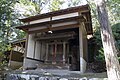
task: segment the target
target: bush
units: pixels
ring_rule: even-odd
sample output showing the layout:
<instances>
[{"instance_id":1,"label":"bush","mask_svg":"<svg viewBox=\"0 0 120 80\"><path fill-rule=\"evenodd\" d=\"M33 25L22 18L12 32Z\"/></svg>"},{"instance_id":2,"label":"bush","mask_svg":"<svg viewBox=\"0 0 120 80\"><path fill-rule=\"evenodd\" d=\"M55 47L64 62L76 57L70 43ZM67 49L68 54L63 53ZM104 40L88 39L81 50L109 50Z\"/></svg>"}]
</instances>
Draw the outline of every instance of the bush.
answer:
<instances>
[{"instance_id":1,"label":"bush","mask_svg":"<svg viewBox=\"0 0 120 80\"><path fill-rule=\"evenodd\" d=\"M103 48L102 43L100 32L100 31L98 28L94 34L95 42L97 46L97 50L96 51L98 52L94 53L95 55L95 60L100 61L104 61L105 60L104 56L104 52ZM115 39L115 41L116 47L119 52L120 48L120 23L118 23L114 25L113 24L112 29L113 35ZM118 58L120 62L120 54L118 54ZM97 53L97 54L96 55L96 53Z\"/></svg>"}]
</instances>

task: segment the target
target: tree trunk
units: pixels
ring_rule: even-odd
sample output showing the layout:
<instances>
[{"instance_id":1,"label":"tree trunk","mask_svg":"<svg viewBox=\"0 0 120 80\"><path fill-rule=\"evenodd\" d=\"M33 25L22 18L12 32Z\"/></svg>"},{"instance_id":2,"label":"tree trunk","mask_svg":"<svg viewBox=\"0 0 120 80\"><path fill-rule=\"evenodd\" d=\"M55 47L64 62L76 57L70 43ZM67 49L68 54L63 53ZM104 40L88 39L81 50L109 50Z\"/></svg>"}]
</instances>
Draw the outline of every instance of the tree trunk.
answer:
<instances>
[{"instance_id":1,"label":"tree trunk","mask_svg":"<svg viewBox=\"0 0 120 80\"><path fill-rule=\"evenodd\" d=\"M119 62L117 57L117 53L118 53L115 47L114 37L113 39L113 37L111 28L109 22L108 18L108 14L105 8L106 8L106 5L104 0L95 0L95 2L97 6L98 17L101 30L101 36L103 45L105 58L107 71L108 79L109 80L120 80L120 71Z\"/></svg>"}]
</instances>

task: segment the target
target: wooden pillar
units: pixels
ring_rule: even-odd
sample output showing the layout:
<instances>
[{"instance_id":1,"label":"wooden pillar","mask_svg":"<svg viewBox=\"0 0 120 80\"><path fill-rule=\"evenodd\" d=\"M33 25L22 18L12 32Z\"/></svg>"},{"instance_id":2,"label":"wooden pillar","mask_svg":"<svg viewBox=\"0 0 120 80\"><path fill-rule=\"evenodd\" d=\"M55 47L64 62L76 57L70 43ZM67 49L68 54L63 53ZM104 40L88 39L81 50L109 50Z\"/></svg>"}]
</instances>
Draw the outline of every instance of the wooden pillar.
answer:
<instances>
[{"instance_id":1,"label":"wooden pillar","mask_svg":"<svg viewBox=\"0 0 120 80\"><path fill-rule=\"evenodd\" d=\"M36 59L40 60L40 48L41 46L39 41L36 41L35 50L35 55L34 59Z\"/></svg>"},{"instance_id":2,"label":"wooden pillar","mask_svg":"<svg viewBox=\"0 0 120 80\"><path fill-rule=\"evenodd\" d=\"M27 57L32 58L34 57L34 51L35 47L34 49L35 45L35 40L33 40L33 38L35 34L29 34L28 44L27 51Z\"/></svg>"},{"instance_id":3,"label":"wooden pillar","mask_svg":"<svg viewBox=\"0 0 120 80\"><path fill-rule=\"evenodd\" d=\"M48 61L48 42L46 45L46 57L45 61Z\"/></svg>"},{"instance_id":4,"label":"wooden pillar","mask_svg":"<svg viewBox=\"0 0 120 80\"><path fill-rule=\"evenodd\" d=\"M86 68L86 60L85 62L84 58L83 45L84 45L83 42L83 36L84 38L83 33L83 27L82 23L80 23L79 30L79 47L80 59L80 72L83 73L85 72Z\"/></svg>"},{"instance_id":5,"label":"wooden pillar","mask_svg":"<svg viewBox=\"0 0 120 80\"><path fill-rule=\"evenodd\" d=\"M66 44L67 43L63 42L63 64L65 64L65 56L66 48L65 50L66 46Z\"/></svg>"},{"instance_id":6,"label":"wooden pillar","mask_svg":"<svg viewBox=\"0 0 120 80\"><path fill-rule=\"evenodd\" d=\"M57 50L57 44L55 42L55 47L54 58L54 64L56 64L56 60Z\"/></svg>"},{"instance_id":7,"label":"wooden pillar","mask_svg":"<svg viewBox=\"0 0 120 80\"><path fill-rule=\"evenodd\" d=\"M11 60L12 62L11 58L12 60L13 50L11 50L10 53L9 58L10 56L9 61L8 67L9 66L11 66Z\"/></svg>"},{"instance_id":8,"label":"wooden pillar","mask_svg":"<svg viewBox=\"0 0 120 80\"><path fill-rule=\"evenodd\" d=\"M69 53L70 55L69 50L69 44L67 44L66 48L67 46L67 54L66 52L67 56L67 64L69 64Z\"/></svg>"},{"instance_id":9,"label":"wooden pillar","mask_svg":"<svg viewBox=\"0 0 120 80\"><path fill-rule=\"evenodd\" d=\"M28 41L27 49L27 53L26 57L28 57L24 59L24 63L23 66L24 68L31 67L36 67L36 64L39 64L39 61L34 60L34 50L35 52L34 48L35 50L34 46L35 48L34 44L35 46L35 42L34 38L35 34L29 34Z\"/></svg>"},{"instance_id":10,"label":"wooden pillar","mask_svg":"<svg viewBox=\"0 0 120 80\"><path fill-rule=\"evenodd\" d=\"M57 50L57 46L56 42L53 46L53 59L52 64L56 64L56 56Z\"/></svg>"},{"instance_id":11,"label":"wooden pillar","mask_svg":"<svg viewBox=\"0 0 120 80\"><path fill-rule=\"evenodd\" d=\"M24 56L24 60L27 56L27 54L28 44L29 34L27 32L27 35L25 43L25 49ZM23 62L24 62L24 61L23 60Z\"/></svg>"},{"instance_id":12,"label":"wooden pillar","mask_svg":"<svg viewBox=\"0 0 120 80\"><path fill-rule=\"evenodd\" d=\"M43 45L41 41L40 46L41 44L40 49L40 59L41 61L41 57L43 52L43 47L42 49Z\"/></svg>"}]
</instances>

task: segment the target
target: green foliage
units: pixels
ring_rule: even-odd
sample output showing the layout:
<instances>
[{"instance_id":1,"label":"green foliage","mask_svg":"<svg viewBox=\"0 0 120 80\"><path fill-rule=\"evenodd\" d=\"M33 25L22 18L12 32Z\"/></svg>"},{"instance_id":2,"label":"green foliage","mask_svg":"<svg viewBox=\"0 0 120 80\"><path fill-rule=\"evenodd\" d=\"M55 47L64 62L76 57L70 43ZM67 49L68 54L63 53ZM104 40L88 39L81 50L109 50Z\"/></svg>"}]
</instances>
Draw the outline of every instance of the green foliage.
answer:
<instances>
[{"instance_id":1,"label":"green foliage","mask_svg":"<svg viewBox=\"0 0 120 80\"><path fill-rule=\"evenodd\" d=\"M52 0L49 6L51 7L49 7L51 12L52 11L60 10L61 6L64 2L65 1L56 0Z\"/></svg>"},{"instance_id":2,"label":"green foliage","mask_svg":"<svg viewBox=\"0 0 120 80\"><path fill-rule=\"evenodd\" d=\"M19 2L16 0L8 0L10 1L6 0L0 0L0 6L1 4L0 11L0 57L1 61L0 59L0 65L3 65L7 62L3 59L5 58L4 52L5 54L5 51L11 50L11 45L9 45L9 41L16 39L17 37L16 38L17 35L15 29L16 31L15 26L19 24L19 22L16 15L14 11L14 7L15 3Z\"/></svg>"},{"instance_id":3,"label":"green foliage","mask_svg":"<svg viewBox=\"0 0 120 80\"><path fill-rule=\"evenodd\" d=\"M120 31L120 23L116 23L118 24L114 24L112 27L112 30L115 37L115 39L120 39L120 35L119 37Z\"/></svg>"},{"instance_id":4,"label":"green foliage","mask_svg":"<svg viewBox=\"0 0 120 80\"><path fill-rule=\"evenodd\" d=\"M116 42L115 41L116 44L117 49L118 47L118 51L120 51L120 23L116 23L118 24L114 24L112 27L113 34Z\"/></svg>"},{"instance_id":5,"label":"green foliage","mask_svg":"<svg viewBox=\"0 0 120 80\"><path fill-rule=\"evenodd\" d=\"M6 56L1 52L0 53L0 70L7 65L7 61L5 60L4 60Z\"/></svg>"},{"instance_id":6,"label":"green foliage","mask_svg":"<svg viewBox=\"0 0 120 80\"><path fill-rule=\"evenodd\" d=\"M106 5L109 19L111 25L113 25L120 22L119 19L120 21L120 16L119 11L120 13L120 8L119 3L120 5L120 0L106 0L106 4L108 5ZM91 8L92 24L92 25L94 29L95 33L97 28L98 30L100 27L100 26L98 22L98 18L96 10L97 12L96 7L94 0L86 0L89 5Z\"/></svg>"},{"instance_id":7,"label":"green foliage","mask_svg":"<svg viewBox=\"0 0 120 80\"><path fill-rule=\"evenodd\" d=\"M13 1L9 0L11 1L4 0L0 0L0 6L1 4L0 11L0 52L2 52L2 53L7 50L9 42L9 40L12 40L14 35L13 34L15 27L14 27L16 24L17 20L15 20L15 17L14 10L13 10L15 2L17 2L17 0L11 0Z\"/></svg>"},{"instance_id":8,"label":"green foliage","mask_svg":"<svg viewBox=\"0 0 120 80\"><path fill-rule=\"evenodd\" d=\"M68 6L71 7L77 6L81 4L80 3L83 1L81 0L68 0Z\"/></svg>"},{"instance_id":9,"label":"green foliage","mask_svg":"<svg viewBox=\"0 0 120 80\"><path fill-rule=\"evenodd\" d=\"M102 47L99 51L98 49L99 54L96 55L96 60L99 61L105 61L104 52L104 51Z\"/></svg>"},{"instance_id":10,"label":"green foliage","mask_svg":"<svg viewBox=\"0 0 120 80\"><path fill-rule=\"evenodd\" d=\"M48 4L49 0L19 0L19 3L16 3L15 6L15 10L18 14L20 18L32 16L40 14L42 9Z\"/></svg>"},{"instance_id":11,"label":"green foliage","mask_svg":"<svg viewBox=\"0 0 120 80\"><path fill-rule=\"evenodd\" d=\"M98 47L102 46L101 36L100 33L100 29L96 29L96 30L93 36L94 36L95 40L95 43L98 45L96 46L100 46Z\"/></svg>"},{"instance_id":12,"label":"green foliage","mask_svg":"<svg viewBox=\"0 0 120 80\"><path fill-rule=\"evenodd\" d=\"M120 26L118 27L119 22L120 18L120 13L119 15L120 8L119 3L120 5L120 0L106 0L106 2L107 6L106 4L109 19L110 23L110 25L114 25L112 27L114 38L115 36L116 46L118 48L118 52L120 49L120 34L119 29L120 31ZM92 21L92 25L94 30L94 37L97 49L96 47L95 58L95 59L100 60L104 60L103 50L102 47L103 49L102 42L100 32L100 26L98 22L98 18L97 14L96 10L97 12L96 8L96 4L95 6L94 0L86 0L90 6L91 8Z\"/></svg>"},{"instance_id":13,"label":"green foliage","mask_svg":"<svg viewBox=\"0 0 120 80\"><path fill-rule=\"evenodd\" d=\"M117 23L119 23L120 17L120 0L107 0L106 4L107 3L108 14L110 21L111 24L113 25Z\"/></svg>"},{"instance_id":14,"label":"green foliage","mask_svg":"<svg viewBox=\"0 0 120 80\"><path fill-rule=\"evenodd\" d=\"M104 61L104 51L102 45L101 37L100 34L100 30L97 30L94 34L95 42L98 47L97 50L98 48L98 52L95 57L96 59L97 60ZM113 35L115 39L116 47L118 50L119 52L120 50L120 23L116 23L118 24L114 24L112 27ZM120 57L117 58L120 60Z\"/></svg>"},{"instance_id":15,"label":"green foliage","mask_svg":"<svg viewBox=\"0 0 120 80\"><path fill-rule=\"evenodd\" d=\"M0 65L5 64L6 61L3 61L4 59L3 55L4 56L5 56L4 53L7 51L11 50L11 45L9 45L9 42L17 39L21 39L25 37L25 32L24 32L21 30L16 29L15 26L21 25L21 24L18 19L19 18L21 18L29 16L36 15L40 13L42 8L47 4L49 0L0 0L0 6L1 4L0 11L0 55L1 53L0 57L2 61L1 60L0 62L3 62L1 63L0 64Z\"/></svg>"}]
</instances>

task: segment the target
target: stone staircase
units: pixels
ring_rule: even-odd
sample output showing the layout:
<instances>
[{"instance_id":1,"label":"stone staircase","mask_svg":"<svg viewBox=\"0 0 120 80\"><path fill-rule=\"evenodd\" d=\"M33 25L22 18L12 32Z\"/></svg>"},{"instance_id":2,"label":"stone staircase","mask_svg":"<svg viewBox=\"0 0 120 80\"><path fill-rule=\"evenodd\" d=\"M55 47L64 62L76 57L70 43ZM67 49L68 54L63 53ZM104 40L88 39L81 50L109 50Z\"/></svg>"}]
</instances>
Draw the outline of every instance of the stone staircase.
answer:
<instances>
[{"instance_id":1,"label":"stone staircase","mask_svg":"<svg viewBox=\"0 0 120 80\"><path fill-rule=\"evenodd\" d=\"M44 64L39 64L37 68L44 69L58 69L63 70L61 69L65 70L69 70L69 65L67 64L58 63L54 64L48 63L42 63Z\"/></svg>"}]
</instances>

